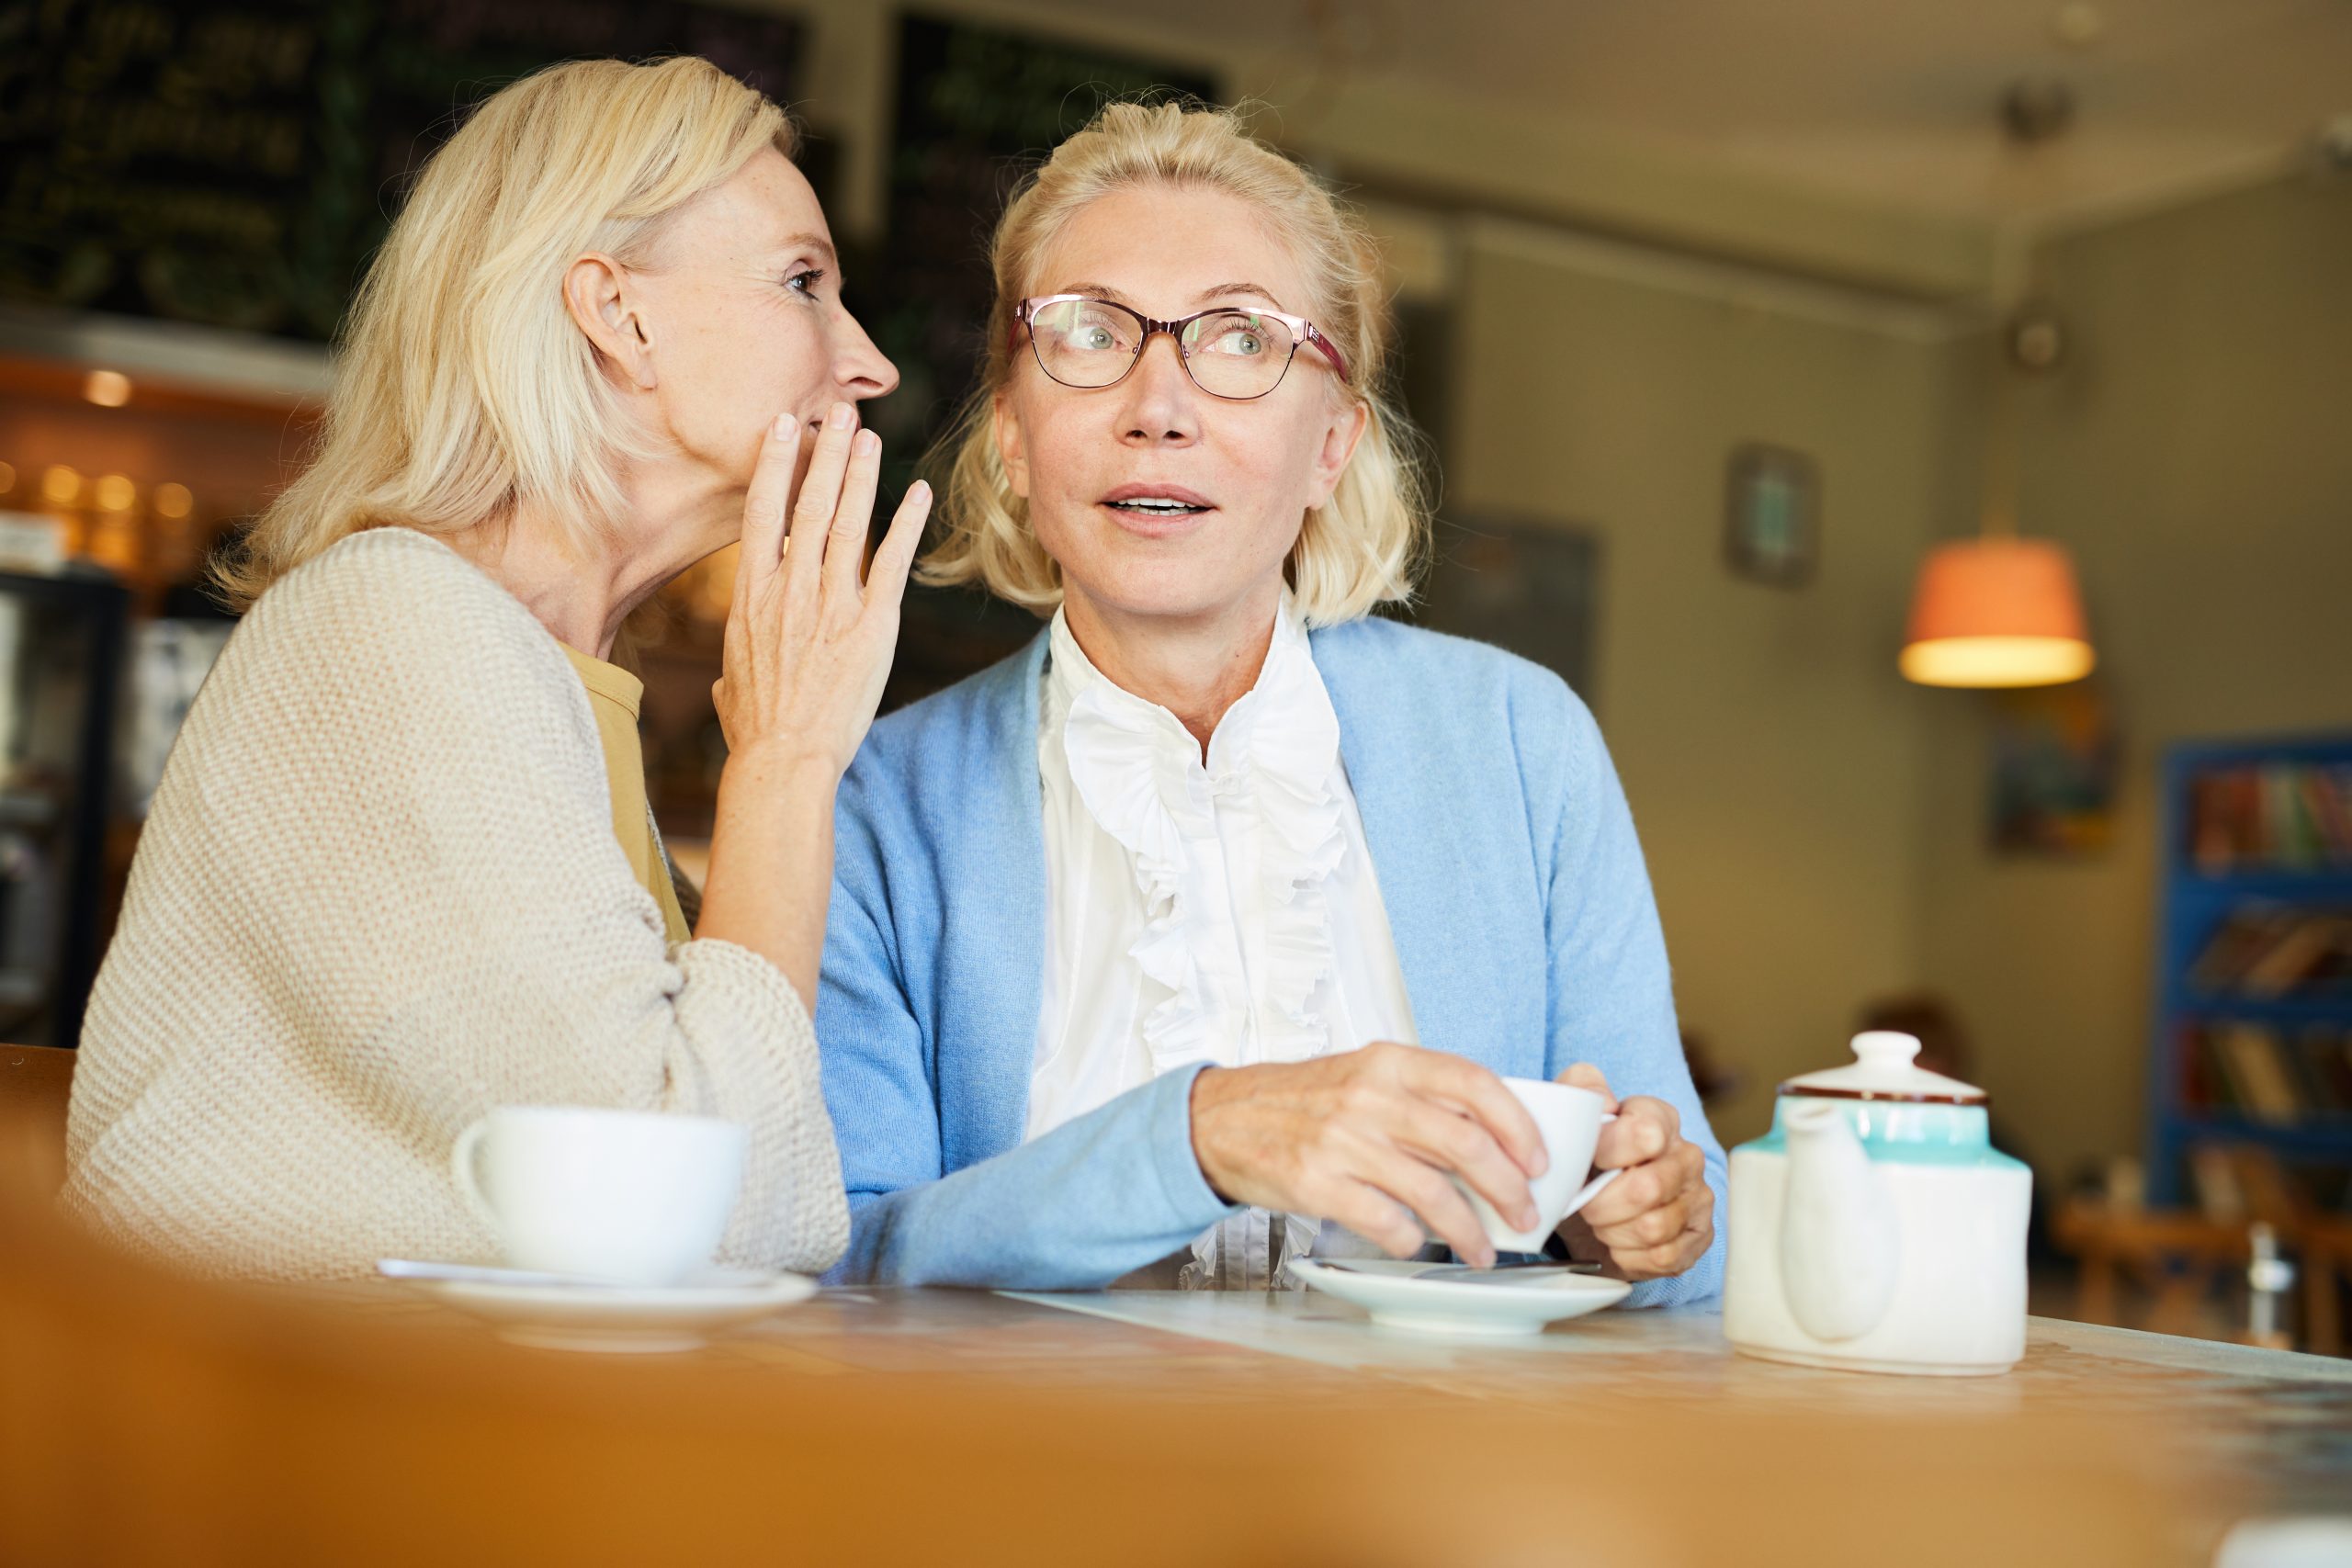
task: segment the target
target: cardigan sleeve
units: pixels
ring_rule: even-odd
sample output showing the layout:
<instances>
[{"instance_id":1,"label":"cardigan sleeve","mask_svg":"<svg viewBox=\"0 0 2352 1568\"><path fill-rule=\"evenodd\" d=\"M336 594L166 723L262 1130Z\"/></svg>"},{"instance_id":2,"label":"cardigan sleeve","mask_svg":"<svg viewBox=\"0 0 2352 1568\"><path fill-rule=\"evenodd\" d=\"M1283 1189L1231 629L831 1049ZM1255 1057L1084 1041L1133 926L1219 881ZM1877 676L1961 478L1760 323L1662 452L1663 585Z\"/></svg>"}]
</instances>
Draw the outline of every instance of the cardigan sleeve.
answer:
<instances>
[{"instance_id":1,"label":"cardigan sleeve","mask_svg":"<svg viewBox=\"0 0 2352 1568\"><path fill-rule=\"evenodd\" d=\"M836 871L818 1011L827 1101L840 1138L853 1219L848 1253L829 1281L1042 1290L1097 1288L1178 1249L1233 1209L1208 1188L1191 1148L1190 1091L1200 1066L1170 1072L1015 1148L946 1173L933 1058L893 951L885 852L853 788L839 807Z\"/></svg>"},{"instance_id":2,"label":"cardigan sleeve","mask_svg":"<svg viewBox=\"0 0 2352 1568\"><path fill-rule=\"evenodd\" d=\"M501 590L436 542L386 529L353 541L266 594L201 699L173 769L182 775L171 888L141 886L142 917L171 899L169 919L226 933L236 966L293 1022L325 1088L431 1160L474 1118L503 1103L559 1103L699 1114L741 1122L750 1134L744 1188L719 1252L731 1264L820 1271L840 1255L848 1225L811 1022L788 982L766 959L723 941L666 944L662 917L613 837L601 759L584 694L556 646Z\"/></svg>"},{"instance_id":3,"label":"cardigan sleeve","mask_svg":"<svg viewBox=\"0 0 2352 1568\"><path fill-rule=\"evenodd\" d=\"M1529 780L1533 799L1555 792L1559 797L1549 874L1546 936L1550 955L1546 1074L1554 1077L1577 1062L1598 1066L1619 1099L1643 1094L1668 1101L1679 1111L1683 1135L1703 1151L1705 1179L1717 1199L1714 1238L1707 1252L1682 1276L1636 1284L1627 1305L1663 1305L1712 1299L1721 1291L1727 1230L1727 1174L1724 1154L1698 1100L1680 1042L1663 932L1630 809L1598 727L1584 704L1554 679L1559 726L1541 726L1557 743L1521 752L1555 751Z\"/></svg>"}]
</instances>

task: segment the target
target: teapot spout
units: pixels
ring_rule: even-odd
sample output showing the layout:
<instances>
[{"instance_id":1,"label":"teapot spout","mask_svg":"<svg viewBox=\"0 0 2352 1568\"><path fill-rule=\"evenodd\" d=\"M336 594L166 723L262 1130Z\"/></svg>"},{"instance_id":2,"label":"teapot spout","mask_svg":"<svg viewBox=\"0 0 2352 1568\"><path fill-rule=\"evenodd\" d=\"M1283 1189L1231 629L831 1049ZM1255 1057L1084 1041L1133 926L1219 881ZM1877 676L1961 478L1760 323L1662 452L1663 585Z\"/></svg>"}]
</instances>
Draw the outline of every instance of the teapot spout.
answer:
<instances>
[{"instance_id":1,"label":"teapot spout","mask_svg":"<svg viewBox=\"0 0 2352 1568\"><path fill-rule=\"evenodd\" d=\"M1849 1123L1847 1110L1832 1100L1790 1104L1784 1113L1789 1168L1780 1237L1782 1292L1796 1323L1815 1340L1836 1342L1858 1338L1878 1325L1892 1301L1900 1260L1900 1237L1892 1194Z\"/></svg>"}]
</instances>

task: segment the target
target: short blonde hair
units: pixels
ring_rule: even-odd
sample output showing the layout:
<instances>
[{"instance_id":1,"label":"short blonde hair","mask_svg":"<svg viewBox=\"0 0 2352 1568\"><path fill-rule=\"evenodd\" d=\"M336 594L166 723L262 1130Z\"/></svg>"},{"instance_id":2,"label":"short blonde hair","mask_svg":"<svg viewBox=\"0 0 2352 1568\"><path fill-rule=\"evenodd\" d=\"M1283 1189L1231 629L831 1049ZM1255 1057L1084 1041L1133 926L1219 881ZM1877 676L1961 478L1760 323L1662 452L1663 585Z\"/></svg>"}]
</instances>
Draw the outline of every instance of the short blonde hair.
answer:
<instances>
[{"instance_id":1,"label":"short blonde hair","mask_svg":"<svg viewBox=\"0 0 2352 1568\"><path fill-rule=\"evenodd\" d=\"M593 347L571 321L562 294L564 273L579 255L601 251L629 265L647 265L665 219L769 147L791 154L793 130L779 107L706 61L684 56L642 66L611 59L558 64L515 82L484 101L424 168L356 293L342 335L337 377L309 466L264 512L240 551L215 569L224 596L243 608L278 578L353 533L392 524L444 536L509 516L526 500L584 533L610 526L620 508L619 464L633 452Z\"/></svg>"},{"instance_id":2,"label":"short blonde hair","mask_svg":"<svg viewBox=\"0 0 2352 1568\"><path fill-rule=\"evenodd\" d=\"M1028 525L1026 502L1010 489L997 441L995 404L1014 367L1013 315L1045 250L1085 205L1113 192L1155 183L1223 190L1258 207L1294 253L1314 296L1306 310L1348 364L1345 394L1368 411L1368 426L1329 504L1307 512L1287 568L1301 618L1311 626L1356 619L1380 604L1408 599L1427 549L1429 517L1419 438L1386 389L1394 330L1374 239L1366 225L1308 172L1253 136L1239 113L1173 104L1114 103L1023 180L995 231L991 250L995 288L981 381L943 445L945 536L922 564L921 580L937 585L979 582L999 596L1046 615L1062 600L1060 571Z\"/></svg>"}]
</instances>

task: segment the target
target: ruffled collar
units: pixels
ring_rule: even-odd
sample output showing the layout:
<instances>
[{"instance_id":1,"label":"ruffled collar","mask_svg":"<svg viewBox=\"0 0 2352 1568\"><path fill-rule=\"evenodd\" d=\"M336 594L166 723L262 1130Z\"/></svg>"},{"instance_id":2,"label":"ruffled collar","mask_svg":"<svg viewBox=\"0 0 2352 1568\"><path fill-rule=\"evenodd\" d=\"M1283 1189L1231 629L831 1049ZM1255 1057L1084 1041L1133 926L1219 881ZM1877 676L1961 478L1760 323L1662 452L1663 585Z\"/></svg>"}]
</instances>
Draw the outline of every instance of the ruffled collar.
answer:
<instances>
[{"instance_id":1,"label":"ruffled collar","mask_svg":"<svg viewBox=\"0 0 2352 1568\"><path fill-rule=\"evenodd\" d=\"M1261 892L1268 913L1267 985L1276 1004L1275 1017L1261 1020L1262 1059L1289 1062L1321 1054L1329 1045L1329 1025L1309 1001L1334 962L1324 886L1346 852L1343 809L1332 786L1340 758L1340 725L1306 637L1284 600L1259 680L1221 718L1204 761L1194 738L1169 710L1120 688L1094 669L1058 612L1051 626L1052 705L1064 711L1061 741L1077 793L1095 822L1129 852L1147 908L1147 931L1129 953L1168 994L1146 1016L1145 1035L1156 1074L1209 1057L1211 1029L1240 1030L1246 1021L1220 1017L1203 991L1193 946L1212 933L1204 922L1227 918L1197 892L1196 856L1218 853L1216 813L1220 804L1252 811L1262 832Z\"/></svg>"},{"instance_id":2,"label":"ruffled collar","mask_svg":"<svg viewBox=\"0 0 2352 1568\"><path fill-rule=\"evenodd\" d=\"M1211 1057L1214 1040L1242 1038L1250 1020L1211 998L1199 954L1206 943L1226 940L1216 924L1232 916L1202 885L1201 858L1222 853L1216 815L1220 808L1251 811L1260 829L1260 897L1264 916L1263 988L1274 1005L1258 1019L1261 1061L1298 1061L1330 1050L1330 1026L1312 1000L1334 964L1327 884L1347 852L1343 804L1337 791L1340 735L1337 716L1286 594L1257 682L1220 719L1204 761L1197 741L1172 713L1114 684L1088 660L1059 611L1051 622L1046 715L1047 744L1057 723L1075 792L1094 821L1127 851L1146 908L1146 927L1128 954L1163 995L1147 1010L1142 1030L1155 1076ZM1306 1252L1319 1226L1301 1214L1285 1225L1284 1258ZM1208 1268L1214 1230L1194 1247L1198 1267Z\"/></svg>"}]
</instances>

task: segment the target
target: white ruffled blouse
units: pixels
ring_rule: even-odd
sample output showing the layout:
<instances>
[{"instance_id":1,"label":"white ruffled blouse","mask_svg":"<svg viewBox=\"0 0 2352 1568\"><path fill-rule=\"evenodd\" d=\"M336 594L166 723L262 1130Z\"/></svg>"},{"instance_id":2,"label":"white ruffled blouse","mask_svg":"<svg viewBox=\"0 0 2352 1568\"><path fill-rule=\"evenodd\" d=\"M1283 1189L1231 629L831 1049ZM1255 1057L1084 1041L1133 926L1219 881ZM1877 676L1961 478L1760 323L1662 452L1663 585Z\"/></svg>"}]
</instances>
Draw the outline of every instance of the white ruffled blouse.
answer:
<instances>
[{"instance_id":1,"label":"white ruffled blouse","mask_svg":"<svg viewBox=\"0 0 2352 1568\"><path fill-rule=\"evenodd\" d=\"M1032 1139L1163 1073L1200 1061L1226 1066L1297 1061L1379 1041L1415 1042L1410 1005L1358 810L1340 759L1338 718L1286 597L1258 682L1218 722L1206 754L1173 714L1112 683L1087 659L1059 612L1052 621L1038 738L1048 908L1042 1008L1034 1058L1026 1135ZM1371 1251L1363 1241L1309 1217L1250 1211L1230 1217L1200 1236L1172 1281L1181 1288L1279 1289L1290 1283L1283 1267L1291 1256Z\"/></svg>"}]
</instances>

